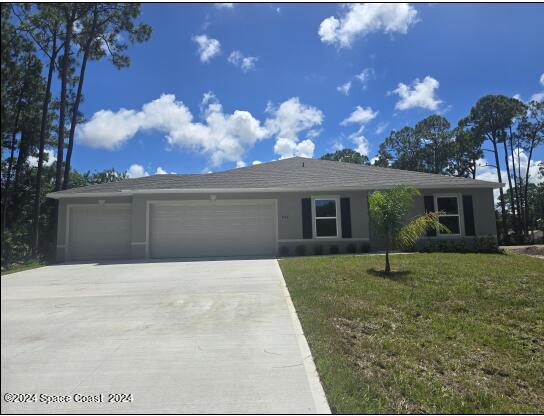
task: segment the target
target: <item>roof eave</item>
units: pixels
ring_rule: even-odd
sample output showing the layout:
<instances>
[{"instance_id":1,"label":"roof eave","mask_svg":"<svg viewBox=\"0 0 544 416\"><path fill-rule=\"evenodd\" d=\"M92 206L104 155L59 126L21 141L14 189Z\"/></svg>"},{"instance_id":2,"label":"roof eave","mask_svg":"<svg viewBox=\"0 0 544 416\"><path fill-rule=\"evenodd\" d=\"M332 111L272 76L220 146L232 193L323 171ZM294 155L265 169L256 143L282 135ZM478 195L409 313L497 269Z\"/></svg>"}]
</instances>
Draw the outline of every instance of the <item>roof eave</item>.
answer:
<instances>
[{"instance_id":1,"label":"roof eave","mask_svg":"<svg viewBox=\"0 0 544 416\"><path fill-rule=\"evenodd\" d=\"M200 188L166 189L125 190L109 192L82 192L78 193L62 192L53 192L46 195L48 198L55 199L101 197L117 197L152 194L187 194L191 193L195 194L204 193L253 193L276 192L327 192L350 191L367 191L381 189L389 189L399 184L392 184L375 187L363 187L359 186L349 187L338 187L294 188L278 187L256 188ZM489 188L496 189L504 186L504 183L485 182L481 181L476 183L466 184L434 185L423 185L415 186L419 189L458 189L462 188L479 189L484 189Z\"/></svg>"}]
</instances>

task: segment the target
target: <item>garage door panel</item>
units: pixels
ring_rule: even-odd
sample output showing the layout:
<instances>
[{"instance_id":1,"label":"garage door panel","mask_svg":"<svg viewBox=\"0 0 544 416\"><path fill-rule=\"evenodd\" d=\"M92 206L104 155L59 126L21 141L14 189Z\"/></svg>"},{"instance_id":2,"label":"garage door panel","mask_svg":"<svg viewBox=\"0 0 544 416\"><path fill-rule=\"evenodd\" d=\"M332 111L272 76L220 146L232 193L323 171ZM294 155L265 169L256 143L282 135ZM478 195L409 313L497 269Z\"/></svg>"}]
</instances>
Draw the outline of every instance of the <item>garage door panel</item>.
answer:
<instances>
[{"instance_id":1,"label":"garage door panel","mask_svg":"<svg viewBox=\"0 0 544 416\"><path fill-rule=\"evenodd\" d=\"M156 258L261 255L275 255L275 206L272 201L210 202L191 203L183 204L152 204L150 208L150 256Z\"/></svg>"},{"instance_id":2,"label":"garage door panel","mask_svg":"<svg viewBox=\"0 0 544 416\"><path fill-rule=\"evenodd\" d=\"M73 260L90 260L130 258L131 212L131 205L120 205L116 206L106 205L97 205L95 206L70 206L68 249L68 259Z\"/></svg>"}]
</instances>

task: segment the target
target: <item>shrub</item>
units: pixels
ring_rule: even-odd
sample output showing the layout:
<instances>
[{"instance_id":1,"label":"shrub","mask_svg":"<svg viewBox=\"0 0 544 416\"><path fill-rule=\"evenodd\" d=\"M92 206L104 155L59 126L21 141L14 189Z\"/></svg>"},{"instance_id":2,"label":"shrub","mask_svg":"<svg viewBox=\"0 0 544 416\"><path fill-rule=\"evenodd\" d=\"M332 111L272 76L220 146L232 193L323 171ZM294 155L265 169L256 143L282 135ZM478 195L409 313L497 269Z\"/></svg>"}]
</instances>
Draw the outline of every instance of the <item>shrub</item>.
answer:
<instances>
[{"instance_id":1,"label":"shrub","mask_svg":"<svg viewBox=\"0 0 544 416\"><path fill-rule=\"evenodd\" d=\"M299 245L295 247L295 252L297 256L305 256L306 254L306 247L303 245Z\"/></svg>"},{"instance_id":2,"label":"shrub","mask_svg":"<svg viewBox=\"0 0 544 416\"><path fill-rule=\"evenodd\" d=\"M331 245L329 249L330 254L337 254L339 253L339 249L338 246L334 245Z\"/></svg>"},{"instance_id":3,"label":"shrub","mask_svg":"<svg viewBox=\"0 0 544 416\"><path fill-rule=\"evenodd\" d=\"M355 253L357 252L357 248L355 243L349 243L346 248L346 251L349 253Z\"/></svg>"},{"instance_id":4,"label":"shrub","mask_svg":"<svg viewBox=\"0 0 544 416\"><path fill-rule=\"evenodd\" d=\"M279 252L279 253L281 257L285 257L289 256L290 252L289 247L287 246L281 246Z\"/></svg>"},{"instance_id":5,"label":"shrub","mask_svg":"<svg viewBox=\"0 0 544 416\"><path fill-rule=\"evenodd\" d=\"M370 251L370 246L369 242L363 242L362 244L361 242L360 251L362 253L369 253Z\"/></svg>"},{"instance_id":6,"label":"shrub","mask_svg":"<svg viewBox=\"0 0 544 416\"><path fill-rule=\"evenodd\" d=\"M318 245L314 246L314 254L317 255L322 255L323 253L323 247L321 245Z\"/></svg>"},{"instance_id":7,"label":"shrub","mask_svg":"<svg viewBox=\"0 0 544 416\"><path fill-rule=\"evenodd\" d=\"M453 252L464 253L468 252L485 253L494 253L498 252L498 245L496 239L492 236L488 236L484 237L475 237L470 239L460 238L451 239L447 238L443 239L433 239L431 238L424 241L421 245L419 251L424 252Z\"/></svg>"}]
</instances>

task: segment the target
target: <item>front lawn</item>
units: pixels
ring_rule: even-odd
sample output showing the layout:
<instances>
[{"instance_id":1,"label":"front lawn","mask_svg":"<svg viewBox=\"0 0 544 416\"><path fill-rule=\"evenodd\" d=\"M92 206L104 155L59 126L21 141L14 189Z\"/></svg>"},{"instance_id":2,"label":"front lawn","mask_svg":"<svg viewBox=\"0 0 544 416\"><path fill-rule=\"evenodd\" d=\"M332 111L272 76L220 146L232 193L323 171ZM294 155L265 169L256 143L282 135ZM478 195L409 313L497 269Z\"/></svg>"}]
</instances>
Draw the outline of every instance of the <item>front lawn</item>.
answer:
<instances>
[{"instance_id":1,"label":"front lawn","mask_svg":"<svg viewBox=\"0 0 544 416\"><path fill-rule=\"evenodd\" d=\"M417 254L391 256L393 274L385 278L380 272L383 268L384 256L345 256L301 257L281 260L280 264L312 352L332 410L341 413L544 413L544 260L523 256L492 254Z\"/></svg>"}]
</instances>

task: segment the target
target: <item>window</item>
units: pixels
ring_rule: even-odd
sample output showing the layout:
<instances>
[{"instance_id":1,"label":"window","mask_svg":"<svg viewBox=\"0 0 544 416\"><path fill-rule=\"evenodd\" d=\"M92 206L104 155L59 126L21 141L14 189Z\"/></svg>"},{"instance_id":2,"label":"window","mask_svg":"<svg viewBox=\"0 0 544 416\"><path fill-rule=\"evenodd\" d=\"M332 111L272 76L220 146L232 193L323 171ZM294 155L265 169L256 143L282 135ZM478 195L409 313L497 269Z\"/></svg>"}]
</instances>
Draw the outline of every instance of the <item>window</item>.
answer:
<instances>
[{"instance_id":1,"label":"window","mask_svg":"<svg viewBox=\"0 0 544 416\"><path fill-rule=\"evenodd\" d=\"M337 203L336 199L314 199L315 217L315 237L337 237Z\"/></svg>"},{"instance_id":2,"label":"window","mask_svg":"<svg viewBox=\"0 0 544 416\"><path fill-rule=\"evenodd\" d=\"M439 222L444 225L450 230L453 235L461 235L460 224L460 216L459 211L458 196L437 196L436 199L436 203L437 211L442 212L439 216ZM441 236L450 234L444 231L440 231Z\"/></svg>"}]
</instances>

